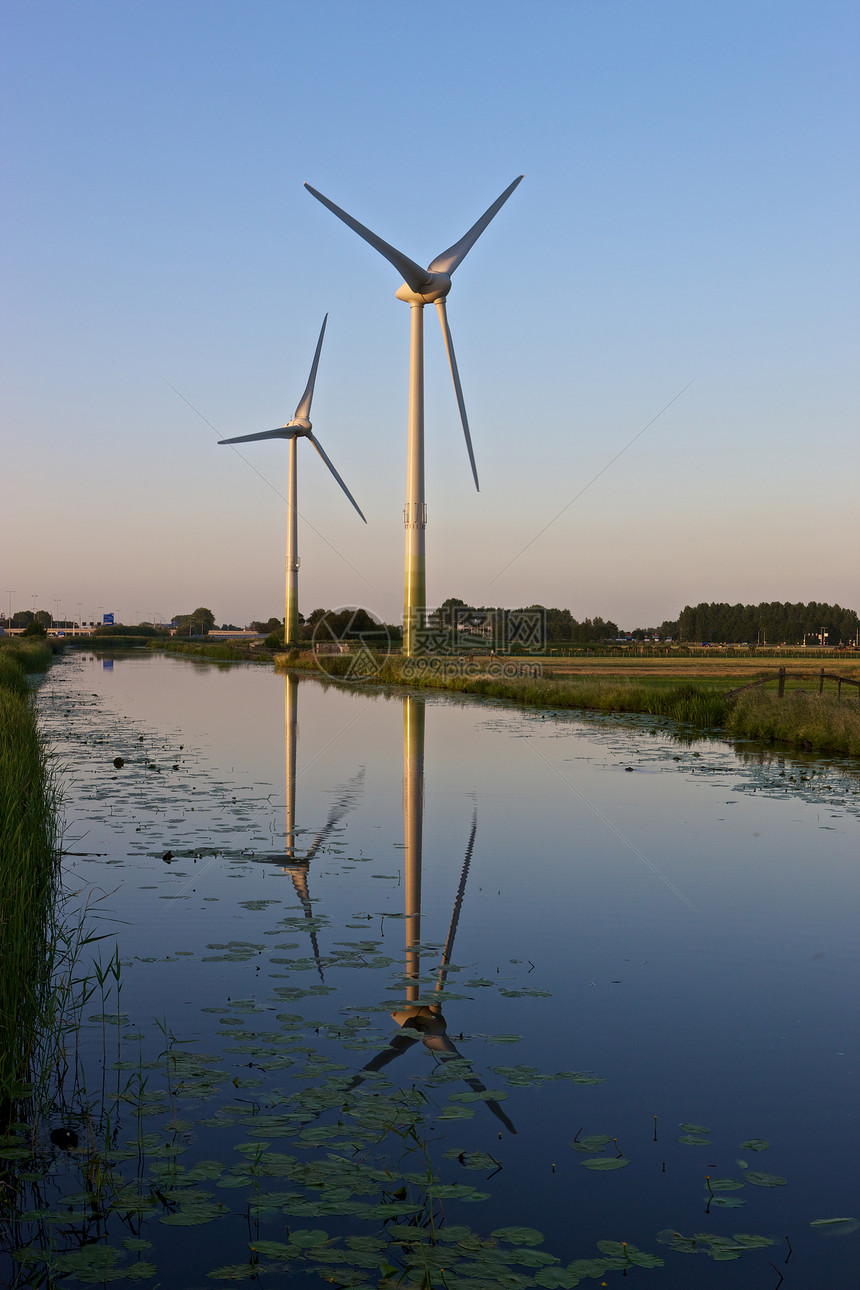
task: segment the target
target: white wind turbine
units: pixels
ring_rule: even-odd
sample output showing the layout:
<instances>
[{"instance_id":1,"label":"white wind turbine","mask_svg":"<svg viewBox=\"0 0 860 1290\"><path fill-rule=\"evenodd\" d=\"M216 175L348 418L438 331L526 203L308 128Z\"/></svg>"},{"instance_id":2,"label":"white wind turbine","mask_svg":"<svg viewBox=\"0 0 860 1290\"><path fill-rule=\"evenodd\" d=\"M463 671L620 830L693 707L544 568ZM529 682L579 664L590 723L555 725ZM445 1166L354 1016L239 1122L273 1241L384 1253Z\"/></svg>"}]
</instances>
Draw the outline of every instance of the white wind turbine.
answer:
<instances>
[{"instance_id":1,"label":"white wind turbine","mask_svg":"<svg viewBox=\"0 0 860 1290\"><path fill-rule=\"evenodd\" d=\"M309 417L320 356L328 314L323 321L307 385L292 420L283 427L263 432L221 440L219 444L231 444L273 439L285 439L289 441L288 511L286 565L285 645L298 640L298 577L299 561L297 543L297 439L303 437L309 439L362 519L366 523L364 515L313 433Z\"/></svg>"},{"instance_id":2,"label":"white wind turbine","mask_svg":"<svg viewBox=\"0 0 860 1290\"><path fill-rule=\"evenodd\" d=\"M368 229L308 184L304 185L310 193L392 263L405 280L394 295L411 306L411 333L408 430L407 496L404 514L406 549L404 603L404 654L410 656L417 652L416 629L423 627L426 610L425 542L426 514L424 470L424 377L423 310L426 304L435 304L439 315L476 488L478 479L461 385L444 301L452 287L451 276L479 237L523 178L519 175L460 240L438 256L425 269Z\"/></svg>"}]
</instances>

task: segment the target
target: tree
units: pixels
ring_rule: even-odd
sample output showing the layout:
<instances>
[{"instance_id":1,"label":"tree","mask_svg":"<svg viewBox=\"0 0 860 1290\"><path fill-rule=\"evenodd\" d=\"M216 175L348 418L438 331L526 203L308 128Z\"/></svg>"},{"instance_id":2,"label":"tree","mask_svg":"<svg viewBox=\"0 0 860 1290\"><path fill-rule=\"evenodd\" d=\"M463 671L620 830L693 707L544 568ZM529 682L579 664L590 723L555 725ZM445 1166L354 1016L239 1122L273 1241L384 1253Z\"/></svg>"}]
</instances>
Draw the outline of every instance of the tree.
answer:
<instances>
[{"instance_id":1,"label":"tree","mask_svg":"<svg viewBox=\"0 0 860 1290\"><path fill-rule=\"evenodd\" d=\"M172 617L177 624L177 634L182 635L206 635L215 624L215 616L209 608L201 607L190 614L177 614Z\"/></svg>"}]
</instances>

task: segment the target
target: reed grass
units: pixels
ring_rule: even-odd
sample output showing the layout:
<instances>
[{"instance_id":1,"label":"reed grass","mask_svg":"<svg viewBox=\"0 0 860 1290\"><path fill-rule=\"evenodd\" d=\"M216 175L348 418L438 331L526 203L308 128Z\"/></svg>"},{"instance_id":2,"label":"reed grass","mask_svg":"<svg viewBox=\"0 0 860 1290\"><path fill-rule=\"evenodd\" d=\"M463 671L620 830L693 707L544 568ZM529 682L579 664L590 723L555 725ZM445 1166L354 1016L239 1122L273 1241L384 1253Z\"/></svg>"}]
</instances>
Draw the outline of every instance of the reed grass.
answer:
<instances>
[{"instance_id":1,"label":"reed grass","mask_svg":"<svg viewBox=\"0 0 860 1290\"><path fill-rule=\"evenodd\" d=\"M860 699L798 691L789 692L781 701L773 692L757 689L738 696L726 717L726 727L732 734L763 740L772 740L789 743L802 750L819 752L830 751L860 757Z\"/></svg>"},{"instance_id":2,"label":"reed grass","mask_svg":"<svg viewBox=\"0 0 860 1290\"><path fill-rule=\"evenodd\" d=\"M50 646L17 642L0 647L0 876L0 1120L25 1086L32 1050L50 992L53 931L60 860L57 790L38 730L34 704L25 670L44 670L51 657Z\"/></svg>"}]
</instances>

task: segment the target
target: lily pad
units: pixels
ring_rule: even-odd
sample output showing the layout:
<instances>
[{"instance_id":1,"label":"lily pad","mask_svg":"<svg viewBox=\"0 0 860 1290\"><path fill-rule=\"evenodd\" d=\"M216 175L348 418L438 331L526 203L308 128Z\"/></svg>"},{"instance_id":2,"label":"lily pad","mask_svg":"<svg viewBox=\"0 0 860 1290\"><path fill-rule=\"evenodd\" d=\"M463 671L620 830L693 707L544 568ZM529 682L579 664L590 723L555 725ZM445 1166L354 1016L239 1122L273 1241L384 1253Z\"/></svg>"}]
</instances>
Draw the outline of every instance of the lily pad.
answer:
<instances>
[{"instance_id":1,"label":"lily pad","mask_svg":"<svg viewBox=\"0 0 860 1290\"><path fill-rule=\"evenodd\" d=\"M549 1290L571 1290L580 1284L580 1278L565 1268L547 1267L538 1272L534 1279L536 1284Z\"/></svg>"},{"instance_id":2,"label":"lily pad","mask_svg":"<svg viewBox=\"0 0 860 1290\"><path fill-rule=\"evenodd\" d=\"M515 1246L532 1246L541 1244L544 1238L542 1233L536 1229L525 1226L513 1226L496 1229L491 1234L492 1239L503 1241Z\"/></svg>"},{"instance_id":3,"label":"lily pad","mask_svg":"<svg viewBox=\"0 0 860 1290\"><path fill-rule=\"evenodd\" d=\"M215 1280L238 1281L246 1281L257 1279L261 1269L259 1265L245 1263L243 1264L227 1265L214 1269L207 1274L208 1278Z\"/></svg>"},{"instance_id":4,"label":"lily pad","mask_svg":"<svg viewBox=\"0 0 860 1290\"><path fill-rule=\"evenodd\" d=\"M770 1141L760 1138L752 1138L740 1143L741 1149L748 1150L755 1152L761 1152L767 1150L770 1146Z\"/></svg>"},{"instance_id":5,"label":"lily pad","mask_svg":"<svg viewBox=\"0 0 860 1290\"><path fill-rule=\"evenodd\" d=\"M603 1149L611 1140L610 1135L586 1135L577 1138L569 1144L573 1149L585 1154L597 1153Z\"/></svg>"},{"instance_id":6,"label":"lily pad","mask_svg":"<svg viewBox=\"0 0 860 1290\"><path fill-rule=\"evenodd\" d=\"M605 1172L620 1169L627 1166L630 1163L628 1157L597 1157L581 1161L581 1166L591 1170Z\"/></svg>"},{"instance_id":7,"label":"lily pad","mask_svg":"<svg viewBox=\"0 0 860 1290\"><path fill-rule=\"evenodd\" d=\"M810 1226L825 1236L835 1236L851 1234L860 1228L860 1220L854 1217L838 1217L826 1219L818 1219L810 1222Z\"/></svg>"},{"instance_id":8,"label":"lily pad","mask_svg":"<svg viewBox=\"0 0 860 1290\"><path fill-rule=\"evenodd\" d=\"M786 1185L787 1180L779 1175L758 1171L748 1170L745 1174L745 1181L753 1185L766 1188L773 1188Z\"/></svg>"},{"instance_id":9,"label":"lily pad","mask_svg":"<svg viewBox=\"0 0 860 1290\"><path fill-rule=\"evenodd\" d=\"M301 1229L290 1232L290 1240L293 1245L303 1249L308 1249L320 1246L329 1240L328 1233L321 1229Z\"/></svg>"}]
</instances>

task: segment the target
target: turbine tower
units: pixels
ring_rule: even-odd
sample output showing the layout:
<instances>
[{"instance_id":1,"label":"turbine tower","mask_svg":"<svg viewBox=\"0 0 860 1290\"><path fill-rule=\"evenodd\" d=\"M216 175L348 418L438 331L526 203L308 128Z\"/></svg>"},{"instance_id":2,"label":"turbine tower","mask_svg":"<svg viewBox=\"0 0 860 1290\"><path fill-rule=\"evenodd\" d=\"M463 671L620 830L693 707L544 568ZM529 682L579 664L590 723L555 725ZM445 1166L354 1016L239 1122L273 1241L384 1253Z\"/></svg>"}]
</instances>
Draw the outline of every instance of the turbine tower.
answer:
<instances>
[{"instance_id":1,"label":"turbine tower","mask_svg":"<svg viewBox=\"0 0 860 1290\"><path fill-rule=\"evenodd\" d=\"M362 519L366 523L365 517L343 481L312 432L312 424L309 418L318 366L328 314L323 321L307 385L292 420L283 427L268 431L222 440L219 444L231 444L279 438L289 440L288 502L285 617L285 646L298 640L298 575L299 565L297 533L297 439L303 437L309 439Z\"/></svg>"},{"instance_id":2,"label":"turbine tower","mask_svg":"<svg viewBox=\"0 0 860 1290\"><path fill-rule=\"evenodd\" d=\"M408 432L407 499L404 509L406 549L404 599L404 655L411 656L417 652L416 628L423 626L426 612L425 543L426 515L424 468L424 368L423 311L426 304L435 304L440 320L476 489L479 485L466 411L446 310L446 298L451 288L451 275L523 178L519 175L460 240L438 256L425 269L368 229L308 184L304 185L310 193L392 263L405 280L394 295L411 306L411 330Z\"/></svg>"}]
</instances>

